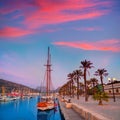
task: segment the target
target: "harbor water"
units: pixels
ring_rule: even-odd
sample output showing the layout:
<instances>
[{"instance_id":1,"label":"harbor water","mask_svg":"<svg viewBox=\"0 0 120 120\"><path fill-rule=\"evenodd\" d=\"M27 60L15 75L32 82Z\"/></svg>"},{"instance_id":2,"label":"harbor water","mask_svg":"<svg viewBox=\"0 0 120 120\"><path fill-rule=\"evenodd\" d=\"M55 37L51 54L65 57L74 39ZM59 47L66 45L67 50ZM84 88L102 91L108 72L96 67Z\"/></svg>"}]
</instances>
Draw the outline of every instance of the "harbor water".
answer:
<instances>
[{"instance_id":1,"label":"harbor water","mask_svg":"<svg viewBox=\"0 0 120 120\"><path fill-rule=\"evenodd\" d=\"M59 110L59 105L56 106L56 109L55 109L48 111L42 111L42 112L37 110L37 107L38 97L34 97L32 98L20 99L18 100L6 102L1 102L0 105L0 120L63 120L63 119L61 115L60 108Z\"/></svg>"}]
</instances>

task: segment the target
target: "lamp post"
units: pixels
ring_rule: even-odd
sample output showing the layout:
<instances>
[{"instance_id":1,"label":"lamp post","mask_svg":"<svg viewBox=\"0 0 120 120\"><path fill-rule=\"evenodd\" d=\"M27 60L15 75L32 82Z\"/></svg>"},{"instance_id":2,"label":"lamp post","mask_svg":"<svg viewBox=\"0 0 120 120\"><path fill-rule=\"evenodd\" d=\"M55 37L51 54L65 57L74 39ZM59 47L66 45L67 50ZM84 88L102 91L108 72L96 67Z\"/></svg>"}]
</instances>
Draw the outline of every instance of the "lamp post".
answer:
<instances>
[{"instance_id":1,"label":"lamp post","mask_svg":"<svg viewBox=\"0 0 120 120\"><path fill-rule=\"evenodd\" d=\"M113 84L116 79L114 78L108 78L109 82L111 83L112 87L113 98L114 102L116 101L115 96Z\"/></svg>"}]
</instances>

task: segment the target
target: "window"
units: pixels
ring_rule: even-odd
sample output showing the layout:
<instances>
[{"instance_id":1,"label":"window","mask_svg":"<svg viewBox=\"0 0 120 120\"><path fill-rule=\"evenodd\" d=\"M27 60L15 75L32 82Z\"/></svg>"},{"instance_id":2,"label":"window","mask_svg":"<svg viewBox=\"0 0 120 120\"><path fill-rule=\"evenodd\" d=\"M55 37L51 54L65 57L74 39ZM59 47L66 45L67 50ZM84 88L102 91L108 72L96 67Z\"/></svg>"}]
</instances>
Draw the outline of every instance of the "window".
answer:
<instances>
[{"instance_id":1,"label":"window","mask_svg":"<svg viewBox=\"0 0 120 120\"><path fill-rule=\"evenodd\" d=\"M116 93L119 93L118 87L116 90Z\"/></svg>"},{"instance_id":2,"label":"window","mask_svg":"<svg viewBox=\"0 0 120 120\"><path fill-rule=\"evenodd\" d=\"M109 90L109 93L111 93L111 90Z\"/></svg>"}]
</instances>

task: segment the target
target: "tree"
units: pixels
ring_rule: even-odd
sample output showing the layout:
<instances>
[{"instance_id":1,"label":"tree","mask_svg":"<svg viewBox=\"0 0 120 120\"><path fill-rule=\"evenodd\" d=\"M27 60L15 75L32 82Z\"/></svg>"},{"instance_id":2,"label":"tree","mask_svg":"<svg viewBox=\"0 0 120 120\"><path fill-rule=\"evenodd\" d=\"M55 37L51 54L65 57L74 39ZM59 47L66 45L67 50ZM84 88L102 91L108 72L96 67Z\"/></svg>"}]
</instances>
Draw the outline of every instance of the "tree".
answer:
<instances>
[{"instance_id":1,"label":"tree","mask_svg":"<svg viewBox=\"0 0 120 120\"><path fill-rule=\"evenodd\" d=\"M86 81L87 87L91 86L91 81L89 80Z\"/></svg>"},{"instance_id":2,"label":"tree","mask_svg":"<svg viewBox=\"0 0 120 120\"><path fill-rule=\"evenodd\" d=\"M95 87L98 83L98 80L95 78L91 78L90 81L91 81L93 94L95 93Z\"/></svg>"},{"instance_id":3,"label":"tree","mask_svg":"<svg viewBox=\"0 0 120 120\"><path fill-rule=\"evenodd\" d=\"M80 90L80 95L83 94L84 90L84 84L81 82L79 82Z\"/></svg>"},{"instance_id":4,"label":"tree","mask_svg":"<svg viewBox=\"0 0 120 120\"><path fill-rule=\"evenodd\" d=\"M68 77L68 78L71 82L71 92L73 98L74 96L74 92L73 85L74 81L73 83L74 75L73 73L69 73L67 77Z\"/></svg>"},{"instance_id":5,"label":"tree","mask_svg":"<svg viewBox=\"0 0 120 120\"><path fill-rule=\"evenodd\" d=\"M91 78L90 80L92 84L93 88L94 87L98 84L98 80L95 78Z\"/></svg>"},{"instance_id":6,"label":"tree","mask_svg":"<svg viewBox=\"0 0 120 120\"><path fill-rule=\"evenodd\" d=\"M70 87L70 82L69 80L66 84L66 87L67 95L71 96L71 87L70 89L71 85Z\"/></svg>"},{"instance_id":7,"label":"tree","mask_svg":"<svg viewBox=\"0 0 120 120\"><path fill-rule=\"evenodd\" d=\"M77 83L77 99L79 99L79 80L83 75L83 73L81 69L77 70L76 70L72 73L74 73L74 77L77 79L75 79Z\"/></svg>"},{"instance_id":8,"label":"tree","mask_svg":"<svg viewBox=\"0 0 120 120\"><path fill-rule=\"evenodd\" d=\"M81 61L81 66L79 67L84 69L84 74L83 72L84 76L84 80L85 90L85 101L88 101L87 89L86 78L86 74L87 70L92 68L93 67L92 64L94 64L89 61L85 60L83 61Z\"/></svg>"},{"instance_id":9,"label":"tree","mask_svg":"<svg viewBox=\"0 0 120 120\"><path fill-rule=\"evenodd\" d=\"M99 101L98 105L103 105L102 101L104 101L108 102L108 97L107 93L103 92L99 92L101 91L98 92L93 95L93 99Z\"/></svg>"},{"instance_id":10,"label":"tree","mask_svg":"<svg viewBox=\"0 0 120 120\"><path fill-rule=\"evenodd\" d=\"M104 93L103 79L104 75L106 77L108 75L107 70L106 71L103 67L103 69L98 69L97 72L96 70L94 75L99 76L100 76L101 83L103 90Z\"/></svg>"},{"instance_id":11,"label":"tree","mask_svg":"<svg viewBox=\"0 0 120 120\"><path fill-rule=\"evenodd\" d=\"M92 86L91 82L92 81L88 80L86 82L87 91L87 95L91 95L92 93L92 88L91 90Z\"/></svg>"}]
</instances>

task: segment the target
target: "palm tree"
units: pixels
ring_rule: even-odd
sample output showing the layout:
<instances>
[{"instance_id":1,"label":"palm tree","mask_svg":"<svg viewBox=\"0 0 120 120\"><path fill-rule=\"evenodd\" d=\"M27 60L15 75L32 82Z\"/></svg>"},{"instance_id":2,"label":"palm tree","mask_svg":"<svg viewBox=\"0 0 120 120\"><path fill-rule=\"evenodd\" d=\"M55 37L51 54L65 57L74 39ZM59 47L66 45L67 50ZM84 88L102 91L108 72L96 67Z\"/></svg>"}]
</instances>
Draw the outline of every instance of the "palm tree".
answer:
<instances>
[{"instance_id":1,"label":"palm tree","mask_svg":"<svg viewBox=\"0 0 120 120\"><path fill-rule=\"evenodd\" d=\"M68 76L68 78L71 82L71 93L73 98L74 98L74 94L73 85L74 81L73 83L74 74L73 73L69 73Z\"/></svg>"},{"instance_id":2,"label":"palm tree","mask_svg":"<svg viewBox=\"0 0 120 120\"><path fill-rule=\"evenodd\" d=\"M94 95L95 91L95 87L98 83L98 80L95 78L91 78L90 80L92 84L92 92Z\"/></svg>"},{"instance_id":3,"label":"palm tree","mask_svg":"<svg viewBox=\"0 0 120 120\"><path fill-rule=\"evenodd\" d=\"M79 67L84 69L84 78L85 92L85 101L88 101L87 89L86 80L86 74L87 70L92 68L93 67L92 64L94 64L89 61L86 60L82 61L81 62L82 65Z\"/></svg>"},{"instance_id":4,"label":"palm tree","mask_svg":"<svg viewBox=\"0 0 120 120\"><path fill-rule=\"evenodd\" d=\"M93 99L99 101L98 105L103 105L102 101L104 101L108 102L108 98L109 98L107 94L108 93L102 92L98 91L100 92L98 92L93 95Z\"/></svg>"},{"instance_id":5,"label":"palm tree","mask_svg":"<svg viewBox=\"0 0 120 120\"><path fill-rule=\"evenodd\" d=\"M90 80L93 86L93 88L98 84L98 80L95 78L91 78Z\"/></svg>"},{"instance_id":6,"label":"palm tree","mask_svg":"<svg viewBox=\"0 0 120 120\"><path fill-rule=\"evenodd\" d=\"M97 72L96 70L94 75L99 76L100 76L101 83L103 90L104 93L103 79L104 75L106 77L108 75L107 70L106 71L103 67L103 69L98 69Z\"/></svg>"},{"instance_id":7,"label":"palm tree","mask_svg":"<svg viewBox=\"0 0 120 120\"><path fill-rule=\"evenodd\" d=\"M64 97L65 93L65 85L63 85L60 89L59 91L60 95L63 95Z\"/></svg>"},{"instance_id":8,"label":"palm tree","mask_svg":"<svg viewBox=\"0 0 120 120\"><path fill-rule=\"evenodd\" d=\"M71 96L71 87L70 82L69 80L66 84L66 89L68 97L69 96Z\"/></svg>"},{"instance_id":9,"label":"palm tree","mask_svg":"<svg viewBox=\"0 0 120 120\"><path fill-rule=\"evenodd\" d=\"M81 77L82 75L83 77L83 73L81 69L77 70L76 70L72 73L74 73L74 77L77 79L75 79L77 83L77 99L79 99L79 80Z\"/></svg>"},{"instance_id":10,"label":"palm tree","mask_svg":"<svg viewBox=\"0 0 120 120\"><path fill-rule=\"evenodd\" d=\"M87 95L91 95L92 93L92 84L90 80L87 80L86 83L87 91Z\"/></svg>"},{"instance_id":11,"label":"palm tree","mask_svg":"<svg viewBox=\"0 0 120 120\"><path fill-rule=\"evenodd\" d=\"M84 84L81 82L79 82L80 90L80 94L83 94L84 88Z\"/></svg>"},{"instance_id":12,"label":"palm tree","mask_svg":"<svg viewBox=\"0 0 120 120\"><path fill-rule=\"evenodd\" d=\"M91 81L89 80L86 81L87 87L90 86L91 86Z\"/></svg>"}]
</instances>

